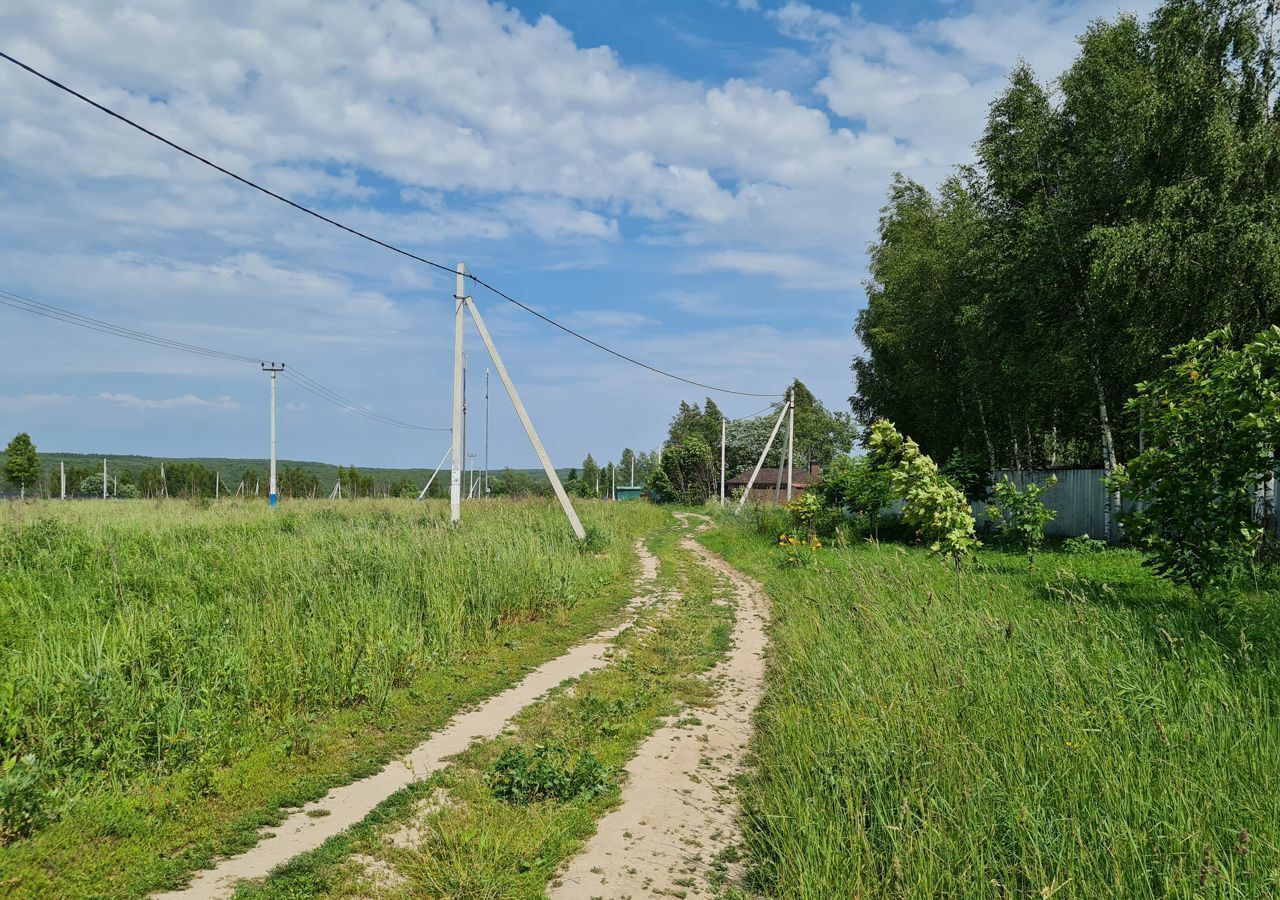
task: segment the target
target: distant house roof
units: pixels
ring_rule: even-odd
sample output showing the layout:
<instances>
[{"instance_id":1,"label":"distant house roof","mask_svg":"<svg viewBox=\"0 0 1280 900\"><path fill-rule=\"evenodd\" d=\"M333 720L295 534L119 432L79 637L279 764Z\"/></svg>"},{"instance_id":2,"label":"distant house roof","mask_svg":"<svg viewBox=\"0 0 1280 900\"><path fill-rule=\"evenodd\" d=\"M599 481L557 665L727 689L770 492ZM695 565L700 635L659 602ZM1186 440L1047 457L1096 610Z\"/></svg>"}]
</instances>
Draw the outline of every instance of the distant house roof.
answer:
<instances>
[{"instance_id":1,"label":"distant house roof","mask_svg":"<svg viewBox=\"0 0 1280 900\"><path fill-rule=\"evenodd\" d=\"M815 465L811 470L800 467L795 467L791 484L795 487L806 487L820 478L820 468ZM776 485L779 481L779 468L761 468L753 487L758 488ZM726 487L745 487L750 479L753 469L746 469L726 481ZM782 471L782 483L786 484L786 472L785 467Z\"/></svg>"}]
</instances>

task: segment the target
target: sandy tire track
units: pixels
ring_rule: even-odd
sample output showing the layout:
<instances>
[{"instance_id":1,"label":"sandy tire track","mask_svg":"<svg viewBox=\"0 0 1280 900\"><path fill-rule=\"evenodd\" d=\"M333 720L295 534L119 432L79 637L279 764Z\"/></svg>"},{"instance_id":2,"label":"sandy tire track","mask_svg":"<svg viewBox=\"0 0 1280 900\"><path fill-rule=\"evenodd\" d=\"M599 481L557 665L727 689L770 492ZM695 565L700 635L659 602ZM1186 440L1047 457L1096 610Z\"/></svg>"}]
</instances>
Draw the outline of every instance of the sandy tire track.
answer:
<instances>
[{"instance_id":1,"label":"sandy tire track","mask_svg":"<svg viewBox=\"0 0 1280 900\"><path fill-rule=\"evenodd\" d=\"M763 691L768 613L767 599L759 584L736 570L718 556L686 535L680 545L731 584L736 610L730 653L706 676L719 688L713 708L687 711L648 737L628 765L620 805L600 819L596 833L551 884L547 896L553 900L587 900L609 898L638 900L652 896L707 896L713 893L717 873L734 884L742 875L732 864L720 873L713 869L717 854L740 843L739 811L734 780L741 771L751 732L753 714ZM687 727L689 717L702 724ZM692 516L680 516L687 526Z\"/></svg>"},{"instance_id":2,"label":"sandy tire track","mask_svg":"<svg viewBox=\"0 0 1280 900\"><path fill-rule=\"evenodd\" d=\"M615 638L632 625L638 612L662 599L652 589L658 575L659 561L640 540L635 546L642 565L636 584L637 594L627 607L625 620L534 669L517 684L460 713L405 756L395 760L370 777L330 790L325 796L293 812L279 825L262 828L260 842L245 853L218 861L212 869L199 871L188 888L156 895L154 900L221 900L232 896L239 882L266 876L270 871L356 825L393 793L438 771L449 757L459 754L477 740L496 737L510 725L514 716L566 680L576 678L608 665Z\"/></svg>"}]
</instances>

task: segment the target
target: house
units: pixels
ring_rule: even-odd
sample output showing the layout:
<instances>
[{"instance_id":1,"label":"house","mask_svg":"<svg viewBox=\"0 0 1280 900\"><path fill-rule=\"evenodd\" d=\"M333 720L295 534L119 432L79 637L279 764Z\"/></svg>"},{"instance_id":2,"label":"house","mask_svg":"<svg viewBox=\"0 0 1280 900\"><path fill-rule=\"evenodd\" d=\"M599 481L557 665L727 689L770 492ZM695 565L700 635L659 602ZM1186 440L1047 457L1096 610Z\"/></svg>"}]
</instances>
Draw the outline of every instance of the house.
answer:
<instances>
[{"instance_id":1,"label":"house","mask_svg":"<svg viewBox=\"0 0 1280 900\"><path fill-rule=\"evenodd\" d=\"M749 498L749 502L778 503L786 502L787 498L786 479L787 471L785 467L781 469L775 468L762 468L757 476ZM791 486L793 498L800 495L821 478L821 467L814 463L808 470L797 466L793 471ZM727 493L732 494L745 490L754 467L745 470L726 481Z\"/></svg>"}]
</instances>

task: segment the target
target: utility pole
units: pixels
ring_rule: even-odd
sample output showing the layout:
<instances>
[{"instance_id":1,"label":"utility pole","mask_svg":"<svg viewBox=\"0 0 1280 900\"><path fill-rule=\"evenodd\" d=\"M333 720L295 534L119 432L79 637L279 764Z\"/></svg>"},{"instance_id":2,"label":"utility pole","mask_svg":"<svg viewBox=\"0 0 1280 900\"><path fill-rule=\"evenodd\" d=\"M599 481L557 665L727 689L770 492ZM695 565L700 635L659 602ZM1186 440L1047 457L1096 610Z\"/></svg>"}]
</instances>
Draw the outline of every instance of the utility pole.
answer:
<instances>
[{"instance_id":1,"label":"utility pole","mask_svg":"<svg viewBox=\"0 0 1280 900\"><path fill-rule=\"evenodd\" d=\"M765 460L770 451L787 412L787 405L784 403L769 437L736 508L736 512L740 513L749 496Z\"/></svg>"},{"instance_id":2,"label":"utility pole","mask_svg":"<svg viewBox=\"0 0 1280 900\"><path fill-rule=\"evenodd\" d=\"M463 459L462 486L467 489L465 499L470 500L474 466L472 459L474 455L468 452L467 436L469 412L467 400L467 388L468 360L467 355L464 351L463 356L463 418L462 439Z\"/></svg>"},{"instance_id":3,"label":"utility pole","mask_svg":"<svg viewBox=\"0 0 1280 900\"><path fill-rule=\"evenodd\" d=\"M108 482L107 459L103 458L103 492L102 497L104 501L108 498Z\"/></svg>"},{"instance_id":4,"label":"utility pole","mask_svg":"<svg viewBox=\"0 0 1280 900\"><path fill-rule=\"evenodd\" d=\"M633 450L630 463L630 486L635 487L635 453Z\"/></svg>"},{"instance_id":5,"label":"utility pole","mask_svg":"<svg viewBox=\"0 0 1280 900\"><path fill-rule=\"evenodd\" d=\"M490 369L486 366L485 383L485 414L484 467L482 492L486 499L489 495L489 472L490 468L489 445L489 408L490 393L489 389Z\"/></svg>"},{"instance_id":6,"label":"utility pole","mask_svg":"<svg viewBox=\"0 0 1280 900\"><path fill-rule=\"evenodd\" d=\"M220 499L220 473L215 469L215 499Z\"/></svg>"},{"instance_id":7,"label":"utility pole","mask_svg":"<svg viewBox=\"0 0 1280 900\"><path fill-rule=\"evenodd\" d=\"M611 477L611 501L617 501L616 487L616 465L612 462L610 463Z\"/></svg>"},{"instance_id":8,"label":"utility pole","mask_svg":"<svg viewBox=\"0 0 1280 900\"><path fill-rule=\"evenodd\" d=\"M65 500L66 498L66 483L65 462L60 460L60 499Z\"/></svg>"},{"instance_id":9,"label":"utility pole","mask_svg":"<svg viewBox=\"0 0 1280 900\"><path fill-rule=\"evenodd\" d=\"M720 505L723 507L726 501L726 450L727 422L726 418L722 415L722 435L720 461Z\"/></svg>"},{"instance_id":10,"label":"utility pole","mask_svg":"<svg viewBox=\"0 0 1280 900\"><path fill-rule=\"evenodd\" d=\"M792 491L794 460L794 413L795 409L794 388L791 389L788 401L788 408L789 412L788 425L787 448L788 461L787 466L787 490L786 495L789 503L792 498Z\"/></svg>"},{"instance_id":11,"label":"utility pole","mask_svg":"<svg viewBox=\"0 0 1280 900\"><path fill-rule=\"evenodd\" d=\"M455 524L460 523L461 501L461 481L463 414L463 388L464 366L463 360L465 276L465 265L459 262L457 268L455 296L453 407L452 430L452 461L450 485L450 520Z\"/></svg>"},{"instance_id":12,"label":"utility pole","mask_svg":"<svg viewBox=\"0 0 1280 900\"><path fill-rule=\"evenodd\" d=\"M472 298L466 297L465 302L484 344L522 424L577 538L582 542L586 537L585 531L569 499L526 410Z\"/></svg>"},{"instance_id":13,"label":"utility pole","mask_svg":"<svg viewBox=\"0 0 1280 900\"><path fill-rule=\"evenodd\" d=\"M262 363L261 367L263 372L269 372L271 377L270 426L269 500L269 506L275 507L278 501L277 486L277 438L276 415L276 388L277 374L285 369L284 364L270 363Z\"/></svg>"}]
</instances>

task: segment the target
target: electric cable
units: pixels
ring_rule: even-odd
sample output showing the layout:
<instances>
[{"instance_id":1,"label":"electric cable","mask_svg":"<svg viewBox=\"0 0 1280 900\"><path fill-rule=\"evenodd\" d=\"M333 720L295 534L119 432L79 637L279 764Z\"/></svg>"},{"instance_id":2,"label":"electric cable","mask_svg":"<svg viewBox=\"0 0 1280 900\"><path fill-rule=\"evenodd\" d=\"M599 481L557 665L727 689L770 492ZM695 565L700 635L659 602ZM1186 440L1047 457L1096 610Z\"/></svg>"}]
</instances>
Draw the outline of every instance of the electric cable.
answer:
<instances>
[{"instance_id":1,"label":"electric cable","mask_svg":"<svg viewBox=\"0 0 1280 900\"><path fill-rule=\"evenodd\" d=\"M343 223L278 193L203 156L150 129L6 53L0 50L0 57L62 91L148 136L246 186L345 232L427 266L457 275L454 268L429 259ZM559 330L617 358L662 376L710 391L743 396L780 397L784 394L747 392L705 384L648 364L613 349L576 331L527 305L470 273L464 273L464 277Z\"/></svg>"},{"instance_id":2,"label":"electric cable","mask_svg":"<svg viewBox=\"0 0 1280 900\"><path fill-rule=\"evenodd\" d=\"M179 341L124 327L9 291L0 288L0 305L99 333L161 348L230 361L258 364L264 361L262 357L252 357ZM409 423L375 411L351 400L292 367L286 367L284 375L295 384L334 405L380 423L408 429L437 432L450 432L451 428L437 428Z\"/></svg>"}]
</instances>

